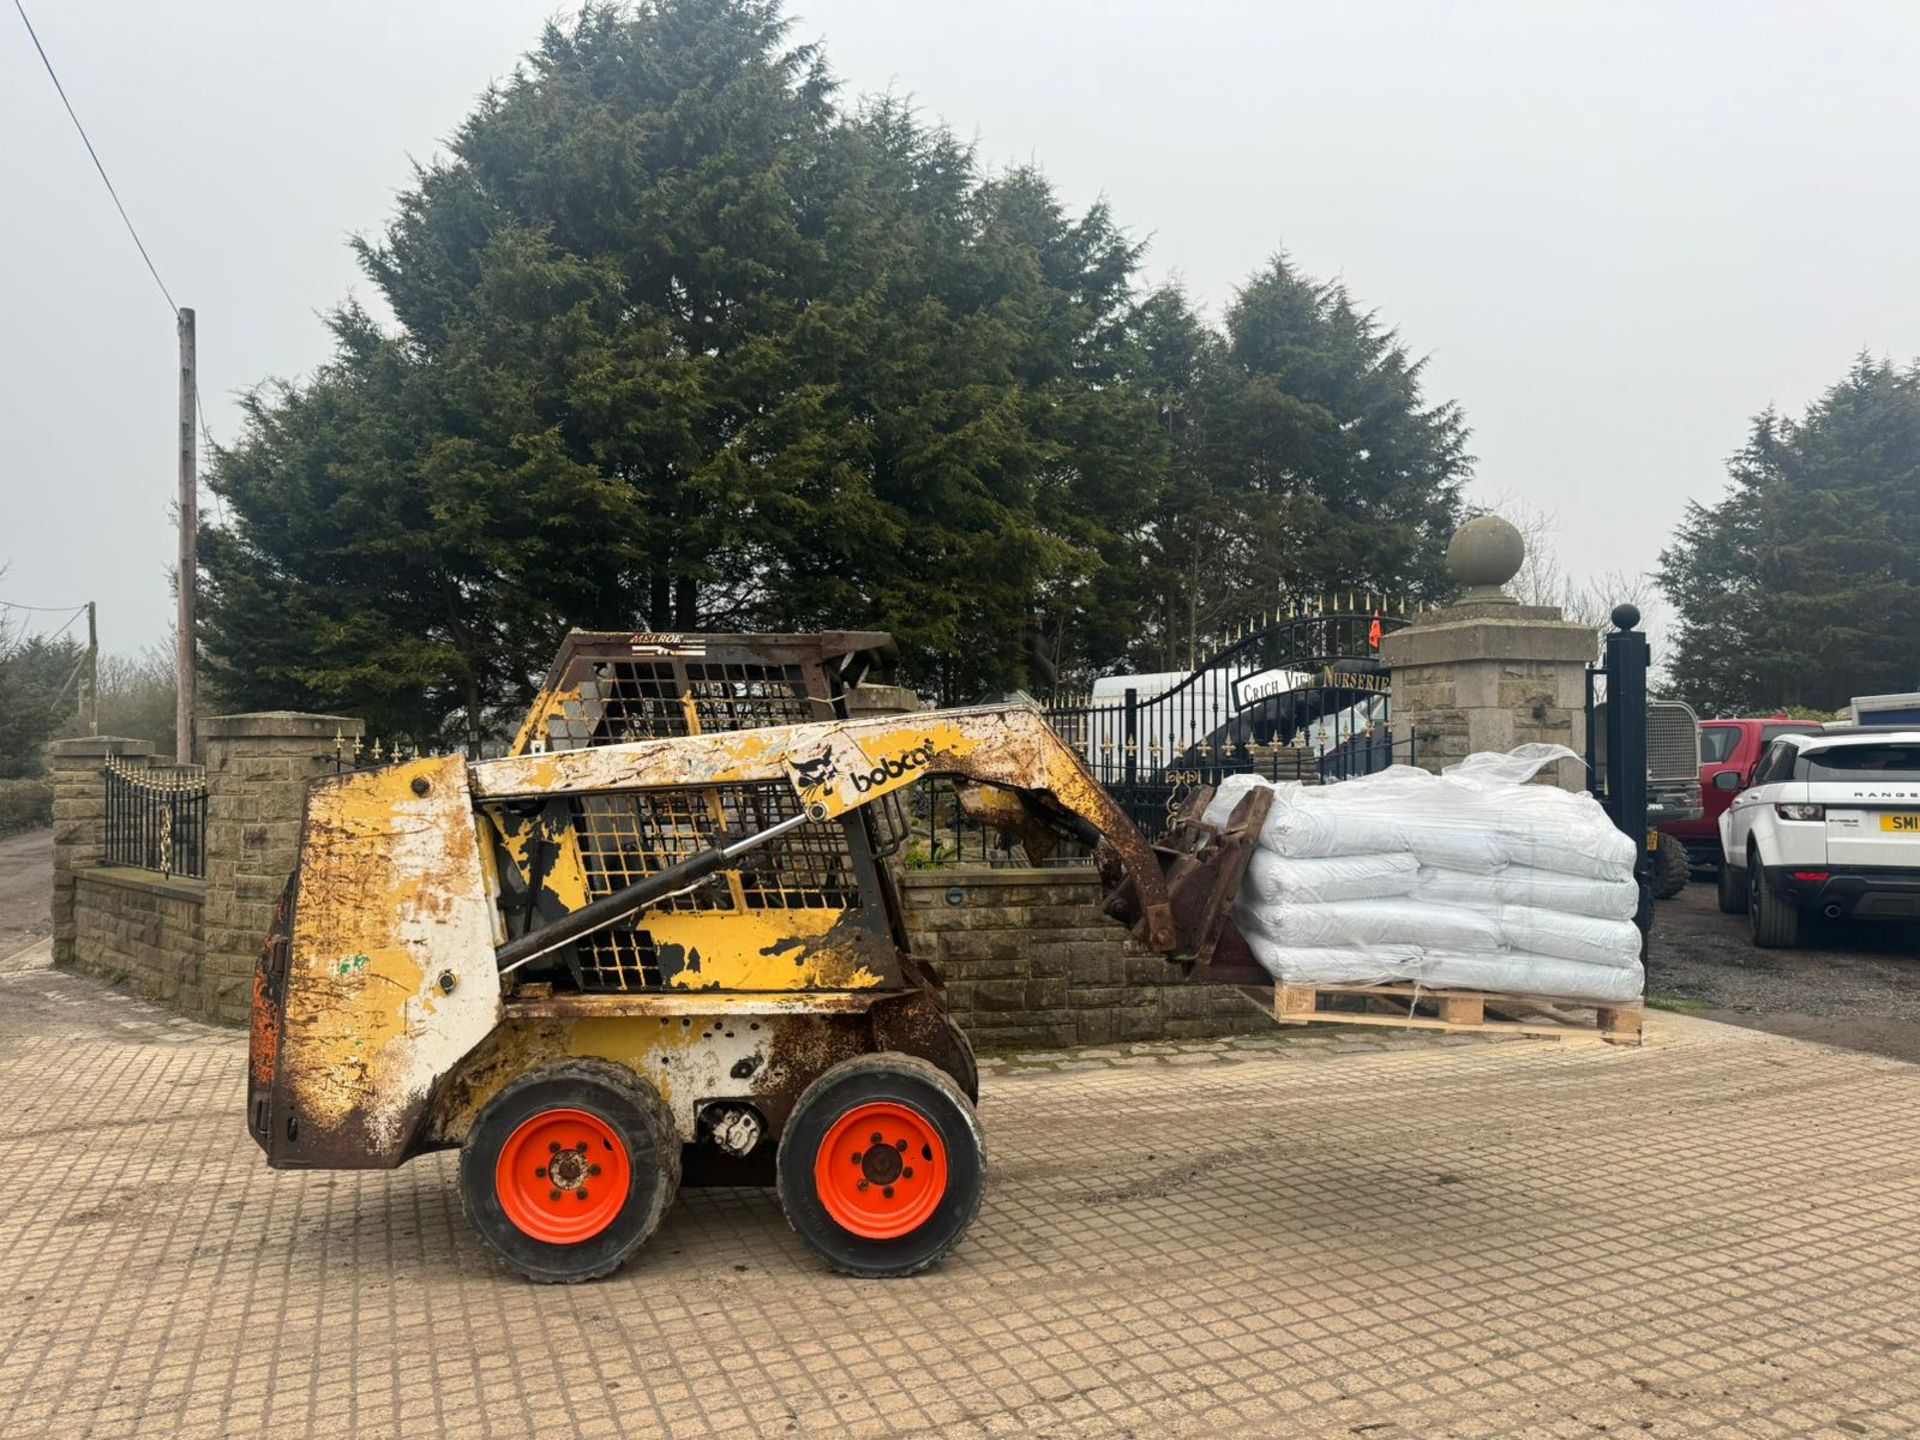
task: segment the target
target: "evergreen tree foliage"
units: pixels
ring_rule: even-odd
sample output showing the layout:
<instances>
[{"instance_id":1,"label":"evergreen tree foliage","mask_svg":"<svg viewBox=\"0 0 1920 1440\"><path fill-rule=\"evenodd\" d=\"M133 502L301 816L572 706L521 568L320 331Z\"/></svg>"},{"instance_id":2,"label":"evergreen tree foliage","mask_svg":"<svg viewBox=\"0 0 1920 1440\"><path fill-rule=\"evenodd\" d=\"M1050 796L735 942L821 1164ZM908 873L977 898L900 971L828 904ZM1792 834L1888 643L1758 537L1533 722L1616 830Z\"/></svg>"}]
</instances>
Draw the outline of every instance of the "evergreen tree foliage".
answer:
<instances>
[{"instance_id":1,"label":"evergreen tree foliage","mask_svg":"<svg viewBox=\"0 0 1920 1440\"><path fill-rule=\"evenodd\" d=\"M1139 250L1103 204L1071 214L1036 169L988 173L970 149L893 98L843 110L819 51L791 44L776 0L654 0L631 9L596 6L547 32L518 72L488 94L358 257L398 323L386 330L353 304L333 315L334 357L303 383L265 386L249 398L245 433L211 475L229 517L204 535L208 656L224 703L344 711L421 740L507 726L566 628L746 629L885 628L902 642L904 681L949 702L1045 681L1048 660L1082 674L1137 663L1197 622L1279 586L1421 584L1466 470L1456 412L1420 401L1418 365L1343 293L1275 265L1251 281L1218 337L1174 294L1139 297Z\"/></svg>"},{"instance_id":2,"label":"evergreen tree foliage","mask_svg":"<svg viewBox=\"0 0 1920 1440\"><path fill-rule=\"evenodd\" d=\"M1144 620L1167 669L1193 663L1213 628L1277 601L1318 598L1336 590L1402 591L1432 597L1445 591L1444 546L1460 516L1460 490L1472 467L1459 406L1427 403L1420 384L1423 367L1373 315L1357 309L1344 286L1307 278L1282 255L1249 278L1227 312L1224 336L1210 333L1177 290L1154 295L1142 309L1144 382L1155 397L1172 452L1146 543Z\"/></svg>"},{"instance_id":3,"label":"evergreen tree foliage","mask_svg":"<svg viewBox=\"0 0 1920 1440\"><path fill-rule=\"evenodd\" d=\"M72 682L85 650L70 636L47 637L36 635L12 639L0 635L0 750L0 780L35 777L44 770L43 746L58 735L76 700Z\"/></svg>"},{"instance_id":4,"label":"evergreen tree foliage","mask_svg":"<svg viewBox=\"0 0 1920 1440\"><path fill-rule=\"evenodd\" d=\"M1899 367L1864 356L1797 421L1768 410L1755 418L1747 442L1729 463L1729 490L1716 505L1691 504L1671 546L1663 552L1659 580L1679 613L1670 668L1677 692L1704 714L1770 713L1779 708L1843 709L1853 695L1920 689L1920 366Z\"/></svg>"}]
</instances>

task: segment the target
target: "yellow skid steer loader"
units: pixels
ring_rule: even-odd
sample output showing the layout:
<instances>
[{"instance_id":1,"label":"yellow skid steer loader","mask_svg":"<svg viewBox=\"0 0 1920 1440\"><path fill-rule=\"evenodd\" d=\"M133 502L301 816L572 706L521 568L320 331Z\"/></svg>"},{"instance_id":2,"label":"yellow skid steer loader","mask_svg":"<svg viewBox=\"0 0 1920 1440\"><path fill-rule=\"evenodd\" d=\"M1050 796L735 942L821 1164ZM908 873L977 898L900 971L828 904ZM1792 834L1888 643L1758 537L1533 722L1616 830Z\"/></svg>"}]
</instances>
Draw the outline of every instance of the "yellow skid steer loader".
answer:
<instances>
[{"instance_id":1,"label":"yellow skid steer loader","mask_svg":"<svg viewBox=\"0 0 1920 1440\"><path fill-rule=\"evenodd\" d=\"M509 755L498 759L424 758L318 781L309 796L299 858L256 976L248 1106L250 1131L276 1168L389 1168L425 1151L458 1146L462 1203L479 1234L509 1265L537 1281L573 1282L609 1274L648 1238L682 1183L773 1183L794 1230L833 1268L867 1277L924 1270L959 1241L979 1209L985 1168L972 1050L946 1010L938 975L909 952L899 898L883 860L903 835L902 792L927 776L952 777L972 812L1018 835L1036 858L1059 838L1092 846L1115 915L1156 952L1231 982L1264 983L1225 917L1268 799L1255 791L1217 831L1188 816L1163 846L1151 848L1036 709L1016 704L855 718L847 697L892 651L886 636L572 635Z\"/></svg>"}]
</instances>

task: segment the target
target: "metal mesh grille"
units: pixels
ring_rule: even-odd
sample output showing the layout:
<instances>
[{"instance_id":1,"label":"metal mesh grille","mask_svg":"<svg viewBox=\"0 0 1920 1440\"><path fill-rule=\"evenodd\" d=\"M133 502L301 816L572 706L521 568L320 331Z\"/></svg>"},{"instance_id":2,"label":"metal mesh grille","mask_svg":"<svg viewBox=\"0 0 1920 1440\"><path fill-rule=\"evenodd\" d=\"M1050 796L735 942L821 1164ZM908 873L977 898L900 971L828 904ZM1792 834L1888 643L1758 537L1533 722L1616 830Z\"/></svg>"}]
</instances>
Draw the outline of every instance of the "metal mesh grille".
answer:
<instances>
[{"instance_id":1,"label":"metal mesh grille","mask_svg":"<svg viewBox=\"0 0 1920 1440\"><path fill-rule=\"evenodd\" d=\"M796 723L825 718L831 711L808 700L804 673L799 665L663 661L613 660L596 662L563 715L550 724L547 739L551 749L570 749L650 739Z\"/></svg>"},{"instance_id":2,"label":"metal mesh grille","mask_svg":"<svg viewBox=\"0 0 1920 1440\"><path fill-rule=\"evenodd\" d=\"M785 785L763 785L681 789L583 797L574 802L574 822L591 899L607 895L711 847L727 835L753 834L798 813L798 800ZM687 894L660 902L654 910L670 912L853 908L857 901L857 882L840 821L804 824L767 847L742 858L740 870L722 872ZM579 943L581 985L594 990L656 987L662 984L654 942L645 929L623 924L596 933Z\"/></svg>"},{"instance_id":3,"label":"metal mesh grille","mask_svg":"<svg viewBox=\"0 0 1920 1440\"><path fill-rule=\"evenodd\" d=\"M661 988L664 984L658 962L658 952L648 931L625 926L618 926L594 933L577 946L578 983L583 991L624 991Z\"/></svg>"},{"instance_id":4,"label":"metal mesh grille","mask_svg":"<svg viewBox=\"0 0 1920 1440\"><path fill-rule=\"evenodd\" d=\"M1649 778L1658 781L1696 781L1700 766L1697 726L1692 714L1682 707L1652 702L1647 705L1647 766Z\"/></svg>"},{"instance_id":5,"label":"metal mesh grille","mask_svg":"<svg viewBox=\"0 0 1920 1440\"><path fill-rule=\"evenodd\" d=\"M581 686L581 704L590 714L596 707L599 713L583 744L600 745L689 734L690 727L672 662L610 661L593 666L594 679Z\"/></svg>"},{"instance_id":6,"label":"metal mesh grille","mask_svg":"<svg viewBox=\"0 0 1920 1440\"><path fill-rule=\"evenodd\" d=\"M828 717L829 709L809 703L800 666L729 663L687 663L687 689L703 732L752 728L805 722Z\"/></svg>"}]
</instances>

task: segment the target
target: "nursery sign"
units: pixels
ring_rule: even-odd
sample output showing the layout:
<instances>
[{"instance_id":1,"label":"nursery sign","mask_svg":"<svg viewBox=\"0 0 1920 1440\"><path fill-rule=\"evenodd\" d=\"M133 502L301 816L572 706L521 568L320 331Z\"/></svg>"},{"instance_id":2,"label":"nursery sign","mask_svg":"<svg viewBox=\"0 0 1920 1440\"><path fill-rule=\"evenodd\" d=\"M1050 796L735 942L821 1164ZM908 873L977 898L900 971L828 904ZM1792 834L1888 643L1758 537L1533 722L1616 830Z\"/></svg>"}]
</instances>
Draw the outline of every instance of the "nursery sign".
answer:
<instances>
[{"instance_id":1,"label":"nursery sign","mask_svg":"<svg viewBox=\"0 0 1920 1440\"><path fill-rule=\"evenodd\" d=\"M1235 711L1240 711L1297 688L1304 677L1297 672L1275 668L1236 678L1233 683L1233 699Z\"/></svg>"}]
</instances>

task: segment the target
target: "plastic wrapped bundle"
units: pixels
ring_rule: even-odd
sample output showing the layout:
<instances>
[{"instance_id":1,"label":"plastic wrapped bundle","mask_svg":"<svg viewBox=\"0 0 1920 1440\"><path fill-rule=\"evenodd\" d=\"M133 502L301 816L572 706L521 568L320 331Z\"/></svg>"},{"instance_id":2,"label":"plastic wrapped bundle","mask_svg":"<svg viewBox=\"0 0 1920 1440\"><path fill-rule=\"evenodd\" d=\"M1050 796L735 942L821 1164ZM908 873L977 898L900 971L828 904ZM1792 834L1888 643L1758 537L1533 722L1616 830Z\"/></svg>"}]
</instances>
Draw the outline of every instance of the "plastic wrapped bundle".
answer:
<instances>
[{"instance_id":1,"label":"plastic wrapped bundle","mask_svg":"<svg viewBox=\"0 0 1920 1440\"><path fill-rule=\"evenodd\" d=\"M1605 919L1632 920L1638 905L1638 884L1631 878L1599 879L1513 865L1491 875L1422 866L1406 893L1417 898L1443 904L1531 906Z\"/></svg>"},{"instance_id":2,"label":"plastic wrapped bundle","mask_svg":"<svg viewBox=\"0 0 1920 1440\"><path fill-rule=\"evenodd\" d=\"M1531 745L1505 755L1474 755L1440 776L1405 766L1329 787L1277 784L1234 914L1255 956L1280 982L1302 985L1415 982L1430 988L1481 990L1621 1004L1638 999L1643 983L1640 931L1630 922L1638 905L1637 845L1618 831L1591 797L1526 783L1543 765L1574 756L1562 746ZM1220 788L1205 818L1221 823L1258 779L1237 777Z\"/></svg>"},{"instance_id":3,"label":"plastic wrapped bundle","mask_svg":"<svg viewBox=\"0 0 1920 1440\"><path fill-rule=\"evenodd\" d=\"M1595 879L1610 879L1630 870L1637 855L1632 841L1619 832L1592 798L1545 787L1497 785L1481 776L1468 780L1434 776L1411 767L1396 767L1380 774L1325 787L1278 786L1261 835L1261 845L1286 858L1312 858L1407 853L1430 868L1489 873L1514 865Z\"/></svg>"},{"instance_id":4,"label":"plastic wrapped bundle","mask_svg":"<svg viewBox=\"0 0 1920 1440\"><path fill-rule=\"evenodd\" d=\"M1639 963L1642 934L1630 920L1604 919L1533 907L1501 906L1495 923L1508 949L1522 953L1528 952L1592 965L1622 968Z\"/></svg>"},{"instance_id":5,"label":"plastic wrapped bundle","mask_svg":"<svg viewBox=\"0 0 1920 1440\"><path fill-rule=\"evenodd\" d=\"M1276 902L1284 899L1309 904L1407 894L1415 887L1420 870L1416 858L1407 852L1360 856L1296 859L1283 858L1264 848L1254 850L1240 892L1243 900Z\"/></svg>"},{"instance_id":6,"label":"plastic wrapped bundle","mask_svg":"<svg viewBox=\"0 0 1920 1440\"><path fill-rule=\"evenodd\" d=\"M1387 946L1405 945L1461 951L1494 951L1504 947L1500 925L1493 916L1464 907L1439 905L1402 898L1390 897L1371 901L1343 901L1320 904L1271 903L1240 907L1235 911L1244 931L1251 928L1282 945L1307 948Z\"/></svg>"},{"instance_id":7,"label":"plastic wrapped bundle","mask_svg":"<svg viewBox=\"0 0 1920 1440\"><path fill-rule=\"evenodd\" d=\"M1472 954L1423 949L1417 946L1329 947L1292 947L1281 945L1258 932L1247 932L1248 945L1261 965L1283 983L1299 985L1372 984L1411 982L1429 989L1453 989L1547 997L1604 1005L1626 1005L1639 1001L1645 981L1639 960L1623 967L1594 965L1517 951Z\"/></svg>"}]
</instances>

